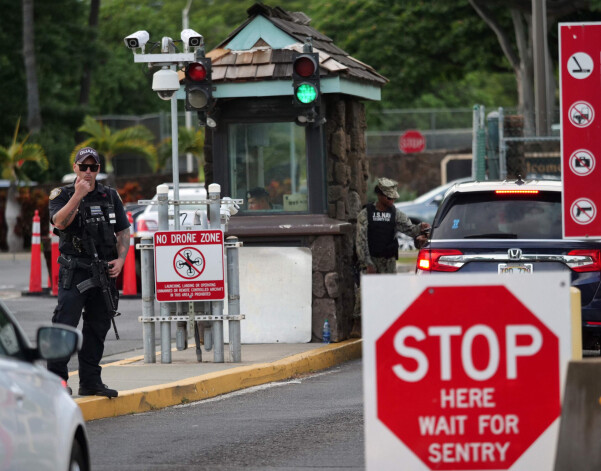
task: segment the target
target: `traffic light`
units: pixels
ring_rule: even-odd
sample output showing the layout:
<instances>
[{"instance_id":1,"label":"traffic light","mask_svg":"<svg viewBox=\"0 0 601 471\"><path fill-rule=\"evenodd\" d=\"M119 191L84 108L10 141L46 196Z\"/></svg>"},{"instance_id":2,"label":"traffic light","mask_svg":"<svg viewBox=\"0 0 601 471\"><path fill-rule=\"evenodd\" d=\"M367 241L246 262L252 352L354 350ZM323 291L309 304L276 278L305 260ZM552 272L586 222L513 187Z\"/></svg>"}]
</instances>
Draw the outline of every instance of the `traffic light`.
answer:
<instances>
[{"instance_id":1,"label":"traffic light","mask_svg":"<svg viewBox=\"0 0 601 471\"><path fill-rule=\"evenodd\" d=\"M192 62L187 65L185 72L186 79L185 84L186 99L185 108L188 111L198 111L200 119L201 111L204 115L212 103L212 85L211 58L197 57L196 62Z\"/></svg>"},{"instance_id":2,"label":"traffic light","mask_svg":"<svg viewBox=\"0 0 601 471\"><path fill-rule=\"evenodd\" d=\"M320 87L319 64L319 54L306 52L300 53L296 52L293 57L293 68L292 72L293 88L293 100L295 106L303 108L312 108L318 106L320 102Z\"/></svg>"}]
</instances>

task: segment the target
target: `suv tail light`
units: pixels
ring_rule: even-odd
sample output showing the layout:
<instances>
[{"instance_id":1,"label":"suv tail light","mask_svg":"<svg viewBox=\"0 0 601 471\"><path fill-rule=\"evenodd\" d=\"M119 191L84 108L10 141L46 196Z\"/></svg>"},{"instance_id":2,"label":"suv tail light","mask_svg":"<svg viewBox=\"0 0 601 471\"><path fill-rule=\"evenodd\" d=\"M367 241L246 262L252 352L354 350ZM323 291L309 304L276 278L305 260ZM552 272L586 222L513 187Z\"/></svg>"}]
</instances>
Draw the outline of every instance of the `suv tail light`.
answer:
<instances>
[{"instance_id":1,"label":"suv tail light","mask_svg":"<svg viewBox=\"0 0 601 471\"><path fill-rule=\"evenodd\" d=\"M158 227L158 225L155 221L145 220L141 220L137 221L137 231L135 232L153 232L157 231Z\"/></svg>"},{"instance_id":2,"label":"suv tail light","mask_svg":"<svg viewBox=\"0 0 601 471\"><path fill-rule=\"evenodd\" d=\"M453 260L453 256L460 256L464 254L461 251L453 249L422 249L418 254L416 265L416 270L429 271L434 271L453 272L459 270L464 265L464 261Z\"/></svg>"},{"instance_id":3,"label":"suv tail light","mask_svg":"<svg viewBox=\"0 0 601 471\"><path fill-rule=\"evenodd\" d=\"M566 263L573 271L578 272L584 272L601 271L601 251L597 250L573 250L568 253L569 256L576 256L583 259L582 260L571 262Z\"/></svg>"}]
</instances>

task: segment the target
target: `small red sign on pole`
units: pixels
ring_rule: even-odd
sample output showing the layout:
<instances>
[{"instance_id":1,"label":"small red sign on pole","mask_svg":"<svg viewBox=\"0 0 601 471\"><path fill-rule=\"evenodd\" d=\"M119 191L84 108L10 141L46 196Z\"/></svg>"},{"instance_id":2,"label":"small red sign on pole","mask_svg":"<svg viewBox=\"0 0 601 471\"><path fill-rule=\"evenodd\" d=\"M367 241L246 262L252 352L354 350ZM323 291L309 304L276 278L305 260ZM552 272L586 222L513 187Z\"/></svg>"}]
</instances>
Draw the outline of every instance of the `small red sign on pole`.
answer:
<instances>
[{"instance_id":1,"label":"small red sign on pole","mask_svg":"<svg viewBox=\"0 0 601 471\"><path fill-rule=\"evenodd\" d=\"M404 132L399 139L399 150L404 153L416 153L421 152L425 149L426 145L426 140L424 135L420 132L416 130L409 130Z\"/></svg>"},{"instance_id":2,"label":"small red sign on pole","mask_svg":"<svg viewBox=\"0 0 601 471\"><path fill-rule=\"evenodd\" d=\"M159 231L154 234L155 256L155 265L156 299L161 302L198 301L220 300L225 299L223 255L224 242L222 230L205 230L203 231Z\"/></svg>"}]
</instances>

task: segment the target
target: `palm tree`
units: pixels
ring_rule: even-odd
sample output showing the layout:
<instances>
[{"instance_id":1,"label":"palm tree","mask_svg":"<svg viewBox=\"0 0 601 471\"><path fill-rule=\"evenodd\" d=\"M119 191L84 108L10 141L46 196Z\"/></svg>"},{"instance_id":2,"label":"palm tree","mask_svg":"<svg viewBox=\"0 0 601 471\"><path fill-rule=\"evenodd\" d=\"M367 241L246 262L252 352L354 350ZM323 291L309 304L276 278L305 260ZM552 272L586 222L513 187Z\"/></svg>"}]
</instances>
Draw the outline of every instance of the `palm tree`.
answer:
<instances>
[{"instance_id":1,"label":"palm tree","mask_svg":"<svg viewBox=\"0 0 601 471\"><path fill-rule=\"evenodd\" d=\"M115 156L127 153L135 154L143 156L148 162L155 172L157 168L157 156L156 149L153 143L154 136L149 129L141 125L134 126L113 132L109 127L89 116L84 117L84 124L77 130L91 136L76 146L72 152L70 161L74 161L75 156L80 149L84 147L92 147L105 157L106 163L105 171L109 174L113 173L112 161Z\"/></svg>"},{"instance_id":2,"label":"palm tree","mask_svg":"<svg viewBox=\"0 0 601 471\"><path fill-rule=\"evenodd\" d=\"M18 186L20 181L28 181L29 179L23 168L23 164L28 161L37 163L45 171L48 167L48 161L44 151L40 145L28 143L29 133L22 140L18 141L20 122L20 117L17 122L12 142L8 147L0 146L0 165L2 178L10 180L10 184L7 194L5 210L5 217L7 225L7 244L10 251L15 252L23 249L23 241L22 237L17 235L14 230L17 222L17 218L21 212L17 197Z\"/></svg>"},{"instance_id":3,"label":"palm tree","mask_svg":"<svg viewBox=\"0 0 601 471\"><path fill-rule=\"evenodd\" d=\"M204 133L202 129L195 130L184 127L178 128L178 151L180 155L190 153L197 159L199 171L199 180L204 182ZM168 159L172 157L171 136L160 142L158 149L158 170L163 169L167 163Z\"/></svg>"}]
</instances>

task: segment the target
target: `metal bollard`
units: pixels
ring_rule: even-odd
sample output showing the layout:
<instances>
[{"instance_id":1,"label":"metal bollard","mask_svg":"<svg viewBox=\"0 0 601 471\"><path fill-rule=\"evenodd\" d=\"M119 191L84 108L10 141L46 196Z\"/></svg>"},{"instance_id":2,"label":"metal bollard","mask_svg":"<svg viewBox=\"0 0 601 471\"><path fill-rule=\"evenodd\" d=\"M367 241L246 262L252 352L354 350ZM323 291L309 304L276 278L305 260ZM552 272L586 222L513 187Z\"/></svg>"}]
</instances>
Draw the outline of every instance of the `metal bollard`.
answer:
<instances>
[{"instance_id":1,"label":"metal bollard","mask_svg":"<svg viewBox=\"0 0 601 471\"><path fill-rule=\"evenodd\" d=\"M238 237L232 236L227 239L228 243L227 250L227 269L228 291L228 314L231 316L238 316L240 312L239 267ZM229 328L229 340L230 360L233 362L241 362L241 341L240 320L229 320L228 324Z\"/></svg>"},{"instance_id":2,"label":"metal bollard","mask_svg":"<svg viewBox=\"0 0 601 471\"><path fill-rule=\"evenodd\" d=\"M159 230L169 230L168 207L168 185L162 184L157 186L158 203L158 226ZM160 321L161 331L161 363L171 363L171 321ZM160 317L170 317L170 308L169 303L162 302L160 305Z\"/></svg>"},{"instance_id":3,"label":"metal bollard","mask_svg":"<svg viewBox=\"0 0 601 471\"><path fill-rule=\"evenodd\" d=\"M141 241L140 251L141 255L141 276L142 314L143 318L149 318L154 317L154 268L153 243L151 238L143 238ZM144 363L156 363L155 326L154 322L144 322L143 327Z\"/></svg>"},{"instance_id":4,"label":"metal bollard","mask_svg":"<svg viewBox=\"0 0 601 471\"><path fill-rule=\"evenodd\" d=\"M219 184L214 183L209 185L208 190L210 203L209 208L210 229L221 229L220 193L221 189ZM212 323L212 329L214 349L214 363L224 363L223 320L215 320ZM213 301L211 304L211 314L219 319L221 319L223 314L223 301Z\"/></svg>"}]
</instances>

